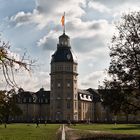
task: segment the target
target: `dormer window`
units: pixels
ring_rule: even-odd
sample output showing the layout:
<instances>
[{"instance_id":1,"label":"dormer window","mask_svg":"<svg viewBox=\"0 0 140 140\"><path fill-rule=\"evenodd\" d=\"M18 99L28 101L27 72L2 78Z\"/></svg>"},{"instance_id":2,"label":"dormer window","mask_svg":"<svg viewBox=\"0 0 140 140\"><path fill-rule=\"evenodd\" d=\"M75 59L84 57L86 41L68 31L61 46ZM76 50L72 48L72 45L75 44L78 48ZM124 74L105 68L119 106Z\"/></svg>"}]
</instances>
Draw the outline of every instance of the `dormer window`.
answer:
<instances>
[{"instance_id":1,"label":"dormer window","mask_svg":"<svg viewBox=\"0 0 140 140\"><path fill-rule=\"evenodd\" d=\"M67 86L69 89L70 87L70 83L68 81Z\"/></svg>"},{"instance_id":2,"label":"dormer window","mask_svg":"<svg viewBox=\"0 0 140 140\"><path fill-rule=\"evenodd\" d=\"M57 87L60 88L61 86L60 82L59 84L58 82Z\"/></svg>"},{"instance_id":3,"label":"dormer window","mask_svg":"<svg viewBox=\"0 0 140 140\"><path fill-rule=\"evenodd\" d=\"M26 103L26 98L25 99L24 97L23 102Z\"/></svg>"},{"instance_id":4,"label":"dormer window","mask_svg":"<svg viewBox=\"0 0 140 140\"><path fill-rule=\"evenodd\" d=\"M41 97L41 103L43 103L43 99Z\"/></svg>"},{"instance_id":5,"label":"dormer window","mask_svg":"<svg viewBox=\"0 0 140 140\"><path fill-rule=\"evenodd\" d=\"M33 102L32 101L31 97L30 99L29 97L29 103Z\"/></svg>"},{"instance_id":6,"label":"dormer window","mask_svg":"<svg viewBox=\"0 0 140 140\"><path fill-rule=\"evenodd\" d=\"M17 102L20 103L20 98L17 98Z\"/></svg>"}]
</instances>

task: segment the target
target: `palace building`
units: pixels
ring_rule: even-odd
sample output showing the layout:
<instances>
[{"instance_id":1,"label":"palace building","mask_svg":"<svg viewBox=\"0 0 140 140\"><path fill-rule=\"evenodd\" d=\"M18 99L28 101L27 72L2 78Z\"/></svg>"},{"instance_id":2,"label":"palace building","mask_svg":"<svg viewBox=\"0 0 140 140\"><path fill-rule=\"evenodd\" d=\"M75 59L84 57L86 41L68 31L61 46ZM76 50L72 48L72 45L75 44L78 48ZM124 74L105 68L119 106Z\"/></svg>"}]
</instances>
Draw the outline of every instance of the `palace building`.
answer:
<instances>
[{"instance_id":1,"label":"palace building","mask_svg":"<svg viewBox=\"0 0 140 140\"><path fill-rule=\"evenodd\" d=\"M32 122L36 120L40 120L42 122L46 121L53 122L88 122L106 122L114 120L114 116L110 113L108 109L103 106L101 102L101 98L98 90L90 89L84 90L78 89L78 71L77 73L78 67L78 63L76 58L72 50L70 43L70 38L64 32L59 38L59 42L58 42L56 51L52 55L50 66L50 91L45 91L42 87L39 91L35 92L24 91L23 89L20 89L14 97L18 106L19 106L23 113L19 116L10 117L10 120L17 122ZM125 121L125 116L123 115L118 117L118 121ZM133 117L135 117L135 120L140 121L139 116L135 116L134 115L130 117L133 122Z\"/></svg>"},{"instance_id":2,"label":"palace building","mask_svg":"<svg viewBox=\"0 0 140 140\"><path fill-rule=\"evenodd\" d=\"M16 117L15 119L19 121L21 120L24 121L30 121L37 118L41 120L60 121L78 121L93 120L94 115L93 112L93 107L94 109L93 102L93 96L89 91L83 90L79 90L77 85L78 79L78 74L77 70L78 68L78 64L77 59L72 50L70 43L70 38L64 32L59 38L59 42L58 42L56 51L52 55L50 66L51 70L50 71L50 91L45 91L42 89L35 93L29 92L24 91L20 89L18 94L16 96L16 101L19 106L23 112L23 115Z\"/></svg>"}]
</instances>

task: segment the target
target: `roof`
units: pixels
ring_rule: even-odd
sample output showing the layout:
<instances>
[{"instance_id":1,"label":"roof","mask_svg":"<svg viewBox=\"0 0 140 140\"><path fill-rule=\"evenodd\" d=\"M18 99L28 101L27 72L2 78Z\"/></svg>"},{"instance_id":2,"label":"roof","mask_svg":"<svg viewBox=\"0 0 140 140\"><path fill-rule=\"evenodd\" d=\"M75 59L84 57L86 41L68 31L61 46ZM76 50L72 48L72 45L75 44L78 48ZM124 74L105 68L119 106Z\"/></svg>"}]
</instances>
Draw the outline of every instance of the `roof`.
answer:
<instances>
[{"instance_id":1,"label":"roof","mask_svg":"<svg viewBox=\"0 0 140 140\"><path fill-rule=\"evenodd\" d=\"M70 39L69 36L64 33L60 36L59 35L59 39L63 38Z\"/></svg>"},{"instance_id":2,"label":"roof","mask_svg":"<svg viewBox=\"0 0 140 140\"><path fill-rule=\"evenodd\" d=\"M78 94L79 100L87 101L91 102L93 99L92 94L89 92L85 90L82 90L78 89Z\"/></svg>"},{"instance_id":3,"label":"roof","mask_svg":"<svg viewBox=\"0 0 140 140\"><path fill-rule=\"evenodd\" d=\"M35 92L24 91L18 92L19 93L15 95L15 97L20 99L20 101L18 102L23 103L21 102L27 103L25 102L32 103L36 103L45 104L43 103L48 104L50 103L50 91L45 91L42 87L39 91ZM26 99L25 101L23 100Z\"/></svg>"},{"instance_id":4,"label":"roof","mask_svg":"<svg viewBox=\"0 0 140 140\"><path fill-rule=\"evenodd\" d=\"M77 61L76 57L72 51L71 48L70 44L70 40L69 36L67 36L64 32L59 38L59 44L57 45L57 49L53 55L52 56L51 63L56 62L72 62L77 63Z\"/></svg>"},{"instance_id":5,"label":"roof","mask_svg":"<svg viewBox=\"0 0 140 140\"><path fill-rule=\"evenodd\" d=\"M101 101L101 97L98 91L99 90L97 90L90 88L86 90L91 93L93 96L93 101L96 102L100 102Z\"/></svg>"},{"instance_id":6,"label":"roof","mask_svg":"<svg viewBox=\"0 0 140 140\"><path fill-rule=\"evenodd\" d=\"M26 91L21 91L23 92L19 92L17 95L18 97L23 98L32 98L32 94L34 94L34 92Z\"/></svg>"},{"instance_id":7,"label":"roof","mask_svg":"<svg viewBox=\"0 0 140 140\"><path fill-rule=\"evenodd\" d=\"M50 98L50 91L45 91L42 87L40 90L35 93L38 99L39 98Z\"/></svg>"},{"instance_id":8,"label":"roof","mask_svg":"<svg viewBox=\"0 0 140 140\"><path fill-rule=\"evenodd\" d=\"M56 62L73 62L77 63L76 57L73 53L69 47L58 47L54 54L53 53L51 63Z\"/></svg>"}]
</instances>

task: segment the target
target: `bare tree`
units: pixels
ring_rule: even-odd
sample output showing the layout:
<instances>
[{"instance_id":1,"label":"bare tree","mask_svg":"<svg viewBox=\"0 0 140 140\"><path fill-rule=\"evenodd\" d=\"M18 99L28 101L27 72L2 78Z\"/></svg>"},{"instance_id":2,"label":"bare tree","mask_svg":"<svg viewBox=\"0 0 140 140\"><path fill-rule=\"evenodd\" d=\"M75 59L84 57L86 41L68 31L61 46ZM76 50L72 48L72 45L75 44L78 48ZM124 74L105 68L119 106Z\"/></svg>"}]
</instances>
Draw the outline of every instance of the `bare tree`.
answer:
<instances>
[{"instance_id":1,"label":"bare tree","mask_svg":"<svg viewBox=\"0 0 140 140\"><path fill-rule=\"evenodd\" d=\"M26 55L26 52L21 58L14 56L16 55L11 55L13 54L10 49L11 47L9 43L10 42L7 42L0 40L0 70L1 70L3 75L6 82L11 88L11 90L7 91L6 90L2 91L0 91L0 118L5 124L5 129L9 118L9 116L20 115L22 112L18 106L17 106L15 101L14 98L15 93L16 95L15 88L19 88L15 80L15 73L20 70L23 69L26 71L30 72L32 67L35 62L34 60L29 60Z\"/></svg>"},{"instance_id":2,"label":"bare tree","mask_svg":"<svg viewBox=\"0 0 140 140\"><path fill-rule=\"evenodd\" d=\"M13 88L14 87L18 87L18 85L17 85L15 80L14 73L23 68L25 70L29 72L30 72L31 68L33 65L35 61L33 60L31 60L27 59L26 54L25 52L24 55L19 59L18 57L18 59L14 56L11 55L11 51L10 50L11 46L10 46L9 42L2 41L0 38L0 68L4 77L4 80L5 78L7 84Z\"/></svg>"}]
</instances>

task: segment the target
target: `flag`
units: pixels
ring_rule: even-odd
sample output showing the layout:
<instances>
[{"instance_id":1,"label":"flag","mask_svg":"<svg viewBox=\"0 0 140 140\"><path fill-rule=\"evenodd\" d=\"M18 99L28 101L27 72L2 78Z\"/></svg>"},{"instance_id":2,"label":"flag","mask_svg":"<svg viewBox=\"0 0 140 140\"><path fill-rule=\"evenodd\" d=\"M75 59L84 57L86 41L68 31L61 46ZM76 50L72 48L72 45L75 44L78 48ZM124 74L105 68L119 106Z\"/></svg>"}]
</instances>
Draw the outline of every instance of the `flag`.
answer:
<instances>
[{"instance_id":1,"label":"flag","mask_svg":"<svg viewBox=\"0 0 140 140\"><path fill-rule=\"evenodd\" d=\"M61 19L61 23L63 27L64 26L65 20L65 14L64 14Z\"/></svg>"}]
</instances>

